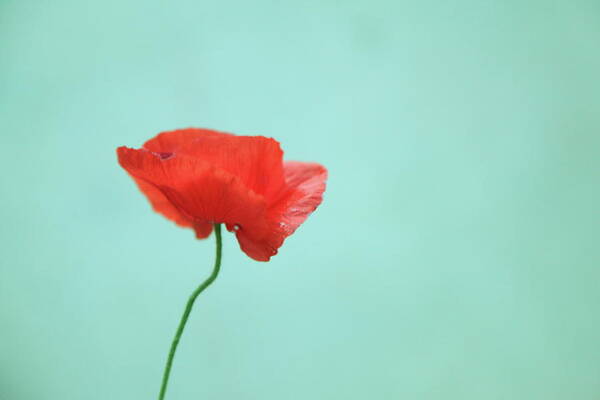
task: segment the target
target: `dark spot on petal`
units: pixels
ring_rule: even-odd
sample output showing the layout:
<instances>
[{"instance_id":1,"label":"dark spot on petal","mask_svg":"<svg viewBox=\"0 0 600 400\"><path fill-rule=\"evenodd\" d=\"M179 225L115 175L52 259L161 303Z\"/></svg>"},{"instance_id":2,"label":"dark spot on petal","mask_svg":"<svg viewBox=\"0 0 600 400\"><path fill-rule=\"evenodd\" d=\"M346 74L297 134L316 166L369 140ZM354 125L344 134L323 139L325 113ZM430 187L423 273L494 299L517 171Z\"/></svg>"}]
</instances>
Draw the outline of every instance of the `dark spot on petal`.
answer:
<instances>
[{"instance_id":1,"label":"dark spot on petal","mask_svg":"<svg viewBox=\"0 0 600 400\"><path fill-rule=\"evenodd\" d=\"M159 156L161 160L167 160L175 156L175 153L171 152L156 152L155 155Z\"/></svg>"}]
</instances>

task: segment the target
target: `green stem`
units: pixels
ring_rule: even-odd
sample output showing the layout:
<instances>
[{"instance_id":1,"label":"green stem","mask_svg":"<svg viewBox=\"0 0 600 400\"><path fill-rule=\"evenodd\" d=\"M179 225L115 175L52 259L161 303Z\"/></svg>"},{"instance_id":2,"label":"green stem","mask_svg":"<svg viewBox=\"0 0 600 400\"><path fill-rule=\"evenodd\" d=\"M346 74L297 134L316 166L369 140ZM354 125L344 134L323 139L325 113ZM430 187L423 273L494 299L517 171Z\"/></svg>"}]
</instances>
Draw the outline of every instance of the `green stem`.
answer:
<instances>
[{"instance_id":1,"label":"green stem","mask_svg":"<svg viewBox=\"0 0 600 400\"><path fill-rule=\"evenodd\" d=\"M199 294L205 290L218 276L220 269L222 251L221 224L214 224L214 228L216 240L216 257L213 270L210 276L201 284L194 291L189 298L182 317L171 345L163 376L162 383L159 396L159 400L163 400L165 395L171 369L176 350L182 334L195 301Z\"/></svg>"}]
</instances>

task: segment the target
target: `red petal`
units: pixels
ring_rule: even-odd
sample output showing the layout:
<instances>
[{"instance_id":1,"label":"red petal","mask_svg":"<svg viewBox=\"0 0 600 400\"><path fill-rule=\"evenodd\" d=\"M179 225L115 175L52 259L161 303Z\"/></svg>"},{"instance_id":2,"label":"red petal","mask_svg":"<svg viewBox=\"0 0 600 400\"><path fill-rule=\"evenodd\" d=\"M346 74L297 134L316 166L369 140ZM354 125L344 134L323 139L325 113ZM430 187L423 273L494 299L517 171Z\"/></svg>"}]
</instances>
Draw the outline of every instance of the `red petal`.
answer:
<instances>
[{"instance_id":1,"label":"red petal","mask_svg":"<svg viewBox=\"0 0 600 400\"><path fill-rule=\"evenodd\" d=\"M194 223L179 212L171 202L165 197L161 191L154 186L140 179L133 178L134 180L142 192L146 195L154 210L169 219L173 221L178 225L184 227L192 227Z\"/></svg>"},{"instance_id":2,"label":"red petal","mask_svg":"<svg viewBox=\"0 0 600 400\"><path fill-rule=\"evenodd\" d=\"M182 150L183 148L199 139L210 136L215 136L219 137L224 135L233 136L229 134L208 129L196 128L188 128L171 131L162 132L145 143L143 147L154 152L177 152Z\"/></svg>"},{"instance_id":3,"label":"red petal","mask_svg":"<svg viewBox=\"0 0 600 400\"><path fill-rule=\"evenodd\" d=\"M254 231L264 231L266 227L266 216L267 206L263 197L255 193L242 184L239 178L202 160L182 154L176 154L167 158L144 149L138 150L122 147L118 149L119 162L134 178L152 187L162 195L184 219L191 221L198 237L202 238L210 234L211 224L216 223L240 224Z\"/></svg>"},{"instance_id":4,"label":"red petal","mask_svg":"<svg viewBox=\"0 0 600 400\"><path fill-rule=\"evenodd\" d=\"M260 136L237 136L225 133L204 129L190 128L162 133L145 143L145 148L160 155L165 158L178 154L183 154L200 159L237 177L243 184L256 193L272 199L284 187L283 154L278 142L273 139Z\"/></svg>"},{"instance_id":5,"label":"red petal","mask_svg":"<svg viewBox=\"0 0 600 400\"><path fill-rule=\"evenodd\" d=\"M316 163L286 162L284 166L287 189L287 193L276 202L270 205L267 217L269 221L269 228L262 232L249 231L243 228L237 231L236 235L243 251L252 258L259 261L267 261L277 253L277 249L283 244L284 239L295 231L317 207L322 201L322 195L325 189L325 182L327 178L327 172L324 167Z\"/></svg>"},{"instance_id":6,"label":"red petal","mask_svg":"<svg viewBox=\"0 0 600 400\"><path fill-rule=\"evenodd\" d=\"M206 238L211 234L213 229L213 225L209 222L203 221L198 221L194 223L194 228L197 240L198 239L202 239Z\"/></svg>"}]
</instances>

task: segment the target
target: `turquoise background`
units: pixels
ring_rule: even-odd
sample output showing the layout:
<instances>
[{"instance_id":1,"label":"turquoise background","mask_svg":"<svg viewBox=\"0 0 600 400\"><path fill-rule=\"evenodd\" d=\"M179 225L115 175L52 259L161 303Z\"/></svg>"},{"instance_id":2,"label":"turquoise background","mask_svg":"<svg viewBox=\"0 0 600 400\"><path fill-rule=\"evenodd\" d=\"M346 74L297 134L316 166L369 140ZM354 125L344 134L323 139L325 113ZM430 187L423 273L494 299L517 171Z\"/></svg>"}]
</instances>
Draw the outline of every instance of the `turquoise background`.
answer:
<instances>
[{"instance_id":1,"label":"turquoise background","mask_svg":"<svg viewBox=\"0 0 600 400\"><path fill-rule=\"evenodd\" d=\"M347 1L278 2L274 1L0 1L0 191L0 400L156 399L166 353L187 296L211 270L214 240L200 241L155 213L116 162L116 146L137 147L159 131L194 125L277 138L291 160L317 161L329 167L330 177L324 203L268 263L255 263L241 252L232 234L226 234L222 275L199 300L179 348L167 399L441 399L600 399L600 187L600 3L596 1Z\"/></svg>"}]
</instances>

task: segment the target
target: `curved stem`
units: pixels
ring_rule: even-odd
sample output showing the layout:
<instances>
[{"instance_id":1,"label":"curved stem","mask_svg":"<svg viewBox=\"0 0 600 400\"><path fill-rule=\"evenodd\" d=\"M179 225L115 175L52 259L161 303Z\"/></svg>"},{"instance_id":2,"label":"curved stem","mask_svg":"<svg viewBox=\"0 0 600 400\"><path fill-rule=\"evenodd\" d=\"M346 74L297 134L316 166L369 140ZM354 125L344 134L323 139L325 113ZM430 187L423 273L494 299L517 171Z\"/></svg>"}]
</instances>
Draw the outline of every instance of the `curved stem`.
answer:
<instances>
[{"instance_id":1,"label":"curved stem","mask_svg":"<svg viewBox=\"0 0 600 400\"><path fill-rule=\"evenodd\" d=\"M171 345L167 361L165 367L160 392L158 400L163 400L165 395L171 369L176 350L182 334L195 301L199 294L211 284L218 276L220 269L222 251L221 224L214 224L214 228L216 240L216 255L214 267L211 274L203 283L198 286L190 296L187 303L183 314Z\"/></svg>"}]
</instances>

